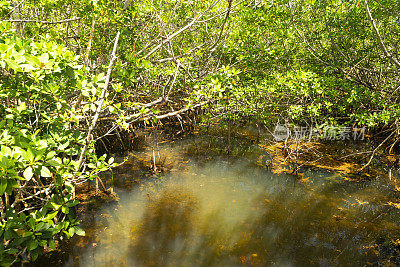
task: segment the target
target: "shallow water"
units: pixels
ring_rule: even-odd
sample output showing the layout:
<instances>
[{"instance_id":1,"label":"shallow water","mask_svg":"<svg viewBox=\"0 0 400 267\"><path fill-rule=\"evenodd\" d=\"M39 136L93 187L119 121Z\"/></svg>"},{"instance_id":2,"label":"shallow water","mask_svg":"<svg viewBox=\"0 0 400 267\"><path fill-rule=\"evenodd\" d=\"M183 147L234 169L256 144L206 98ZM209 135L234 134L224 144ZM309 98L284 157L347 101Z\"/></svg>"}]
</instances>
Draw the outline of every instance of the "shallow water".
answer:
<instances>
[{"instance_id":1,"label":"shallow water","mask_svg":"<svg viewBox=\"0 0 400 267\"><path fill-rule=\"evenodd\" d=\"M193 156L191 161L184 166L164 175L158 175L142 182L128 191L119 190L120 203L106 206L94 219L94 225L90 230L91 244L83 249L71 249L69 257L62 259L64 266L269 266L295 266L400 265L400 229L400 211L395 204L399 202L399 192L383 179L378 177L369 181L357 182L346 180L334 172L316 169L306 169L302 181L293 176L273 174L266 169L249 163L249 157L244 160L228 160L223 157L216 157L211 161L196 161ZM188 148L186 143L184 150L178 142L175 147L165 146L163 151L175 159L187 156Z\"/></svg>"}]
</instances>

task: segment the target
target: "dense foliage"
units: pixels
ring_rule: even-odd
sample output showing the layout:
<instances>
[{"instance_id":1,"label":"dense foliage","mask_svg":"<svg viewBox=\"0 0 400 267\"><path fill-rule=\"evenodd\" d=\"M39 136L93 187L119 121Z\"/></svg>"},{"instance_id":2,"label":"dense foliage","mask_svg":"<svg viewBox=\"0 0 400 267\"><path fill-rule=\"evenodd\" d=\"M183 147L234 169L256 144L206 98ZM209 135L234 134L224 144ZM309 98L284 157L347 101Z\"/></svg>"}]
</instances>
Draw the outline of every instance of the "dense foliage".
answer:
<instances>
[{"instance_id":1,"label":"dense foliage","mask_svg":"<svg viewBox=\"0 0 400 267\"><path fill-rule=\"evenodd\" d=\"M5 265L27 256L33 259L46 248L55 246L55 240L63 235L69 237L75 233L82 234L69 208L77 204L73 197L74 185L92 178L99 172L112 166L112 159L97 156L94 149L95 140L88 130L97 114L106 127L105 134L116 133L121 129L131 129L130 125L136 122L157 123L162 119L181 114L193 107L202 107L213 117L222 121L246 118L259 124L284 120L302 124L360 125L372 128L388 127L393 145L398 141L400 106L398 45L400 40L398 19L399 5L390 1L287 0L225 1L153 1L57 0L39 1L35 0L17 1L0 0L0 60L0 194L1 198L0 245L0 262ZM118 44L118 59L113 70L110 89L105 88L105 74L117 31L121 34Z\"/></svg>"},{"instance_id":2,"label":"dense foliage","mask_svg":"<svg viewBox=\"0 0 400 267\"><path fill-rule=\"evenodd\" d=\"M105 82L101 75L91 77L77 61L77 57L61 45L44 39L40 41L24 40L17 36L8 23L0 23L1 36L0 41L0 104L0 130L0 179L1 211L0 234L3 241L0 245L0 254L3 265L15 261L15 255L27 255L34 260L46 247L55 248L57 237L64 236L69 237L75 234L84 234L77 226L77 222L70 208L76 205L77 201L73 199L74 184L90 177L108 164L97 158L92 148L87 151L87 166L91 169L82 171L78 164L78 157L85 140L85 133L73 125L79 125L79 118L85 109L86 104L77 108L69 104L69 99L80 92L84 95L97 94L97 89ZM90 82L86 81L89 77L93 78Z\"/></svg>"}]
</instances>

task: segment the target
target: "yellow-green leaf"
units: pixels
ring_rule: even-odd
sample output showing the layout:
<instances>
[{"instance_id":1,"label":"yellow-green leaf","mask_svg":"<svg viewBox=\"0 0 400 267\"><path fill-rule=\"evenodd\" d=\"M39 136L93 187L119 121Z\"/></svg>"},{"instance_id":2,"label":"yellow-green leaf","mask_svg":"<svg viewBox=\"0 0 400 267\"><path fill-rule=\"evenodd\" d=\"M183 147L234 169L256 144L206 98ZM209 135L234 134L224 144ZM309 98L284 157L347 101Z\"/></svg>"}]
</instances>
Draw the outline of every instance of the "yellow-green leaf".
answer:
<instances>
[{"instance_id":1,"label":"yellow-green leaf","mask_svg":"<svg viewBox=\"0 0 400 267\"><path fill-rule=\"evenodd\" d=\"M29 181L33 176L33 170L31 166L28 167L28 169L27 167L23 173L24 178Z\"/></svg>"},{"instance_id":2,"label":"yellow-green leaf","mask_svg":"<svg viewBox=\"0 0 400 267\"><path fill-rule=\"evenodd\" d=\"M44 177L52 177L51 171L46 167L44 166L42 166L41 171L41 176Z\"/></svg>"}]
</instances>

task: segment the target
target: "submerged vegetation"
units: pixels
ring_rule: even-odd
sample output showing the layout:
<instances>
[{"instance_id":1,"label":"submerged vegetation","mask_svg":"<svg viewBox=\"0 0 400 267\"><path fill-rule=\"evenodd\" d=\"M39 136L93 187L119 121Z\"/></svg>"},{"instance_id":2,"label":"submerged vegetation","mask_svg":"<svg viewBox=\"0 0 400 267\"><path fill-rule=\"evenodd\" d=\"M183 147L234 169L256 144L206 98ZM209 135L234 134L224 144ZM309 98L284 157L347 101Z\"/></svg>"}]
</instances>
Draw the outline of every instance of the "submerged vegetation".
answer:
<instances>
[{"instance_id":1,"label":"submerged vegetation","mask_svg":"<svg viewBox=\"0 0 400 267\"><path fill-rule=\"evenodd\" d=\"M102 185L99 174L118 166L110 155L134 148L141 135L137 128L151 126L155 132L163 130L169 121L177 120L180 127L217 123L227 129L228 140L227 155L232 154L229 144L232 126L245 122L260 128L281 123L288 127L305 126L322 131L328 127L340 134L340 130L367 127L369 136L378 142L374 149L362 152L360 174L367 169L379 149L398 153L400 129L399 51L400 31L398 17L400 6L394 1L340 0L254 0L174 1L36 0L0 0L0 241L0 264L6 266L21 261L32 261L45 252L55 248L60 240L85 233L78 226L74 208L78 203L75 197L76 186L94 180ZM283 154L297 164L297 156L305 146L287 136L281 143Z\"/></svg>"}]
</instances>

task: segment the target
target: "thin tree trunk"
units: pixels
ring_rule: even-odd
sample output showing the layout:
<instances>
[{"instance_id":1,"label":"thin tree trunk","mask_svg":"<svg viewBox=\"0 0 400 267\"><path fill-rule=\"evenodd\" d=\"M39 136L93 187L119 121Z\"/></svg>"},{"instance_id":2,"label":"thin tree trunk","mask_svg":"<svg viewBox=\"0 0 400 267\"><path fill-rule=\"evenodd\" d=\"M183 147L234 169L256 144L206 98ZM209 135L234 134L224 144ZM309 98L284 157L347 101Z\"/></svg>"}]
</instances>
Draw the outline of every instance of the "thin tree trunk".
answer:
<instances>
[{"instance_id":1,"label":"thin tree trunk","mask_svg":"<svg viewBox=\"0 0 400 267\"><path fill-rule=\"evenodd\" d=\"M104 102L106 92L108 87L113 65L115 60L116 60L115 53L116 55L117 46L120 34L120 32L118 32L115 40L113 50L111 56L110 62L108 68L107 75L105 80L105 84L100 97L100 102L98 106L95 114L93 118L92 123L88 131L87 138L86 136L85 144L82 150L78 163L79 168L78 169L82 166L85 155L89 141L90 141L92 132L95 127Z\"/></svg>"}]
</instances>

